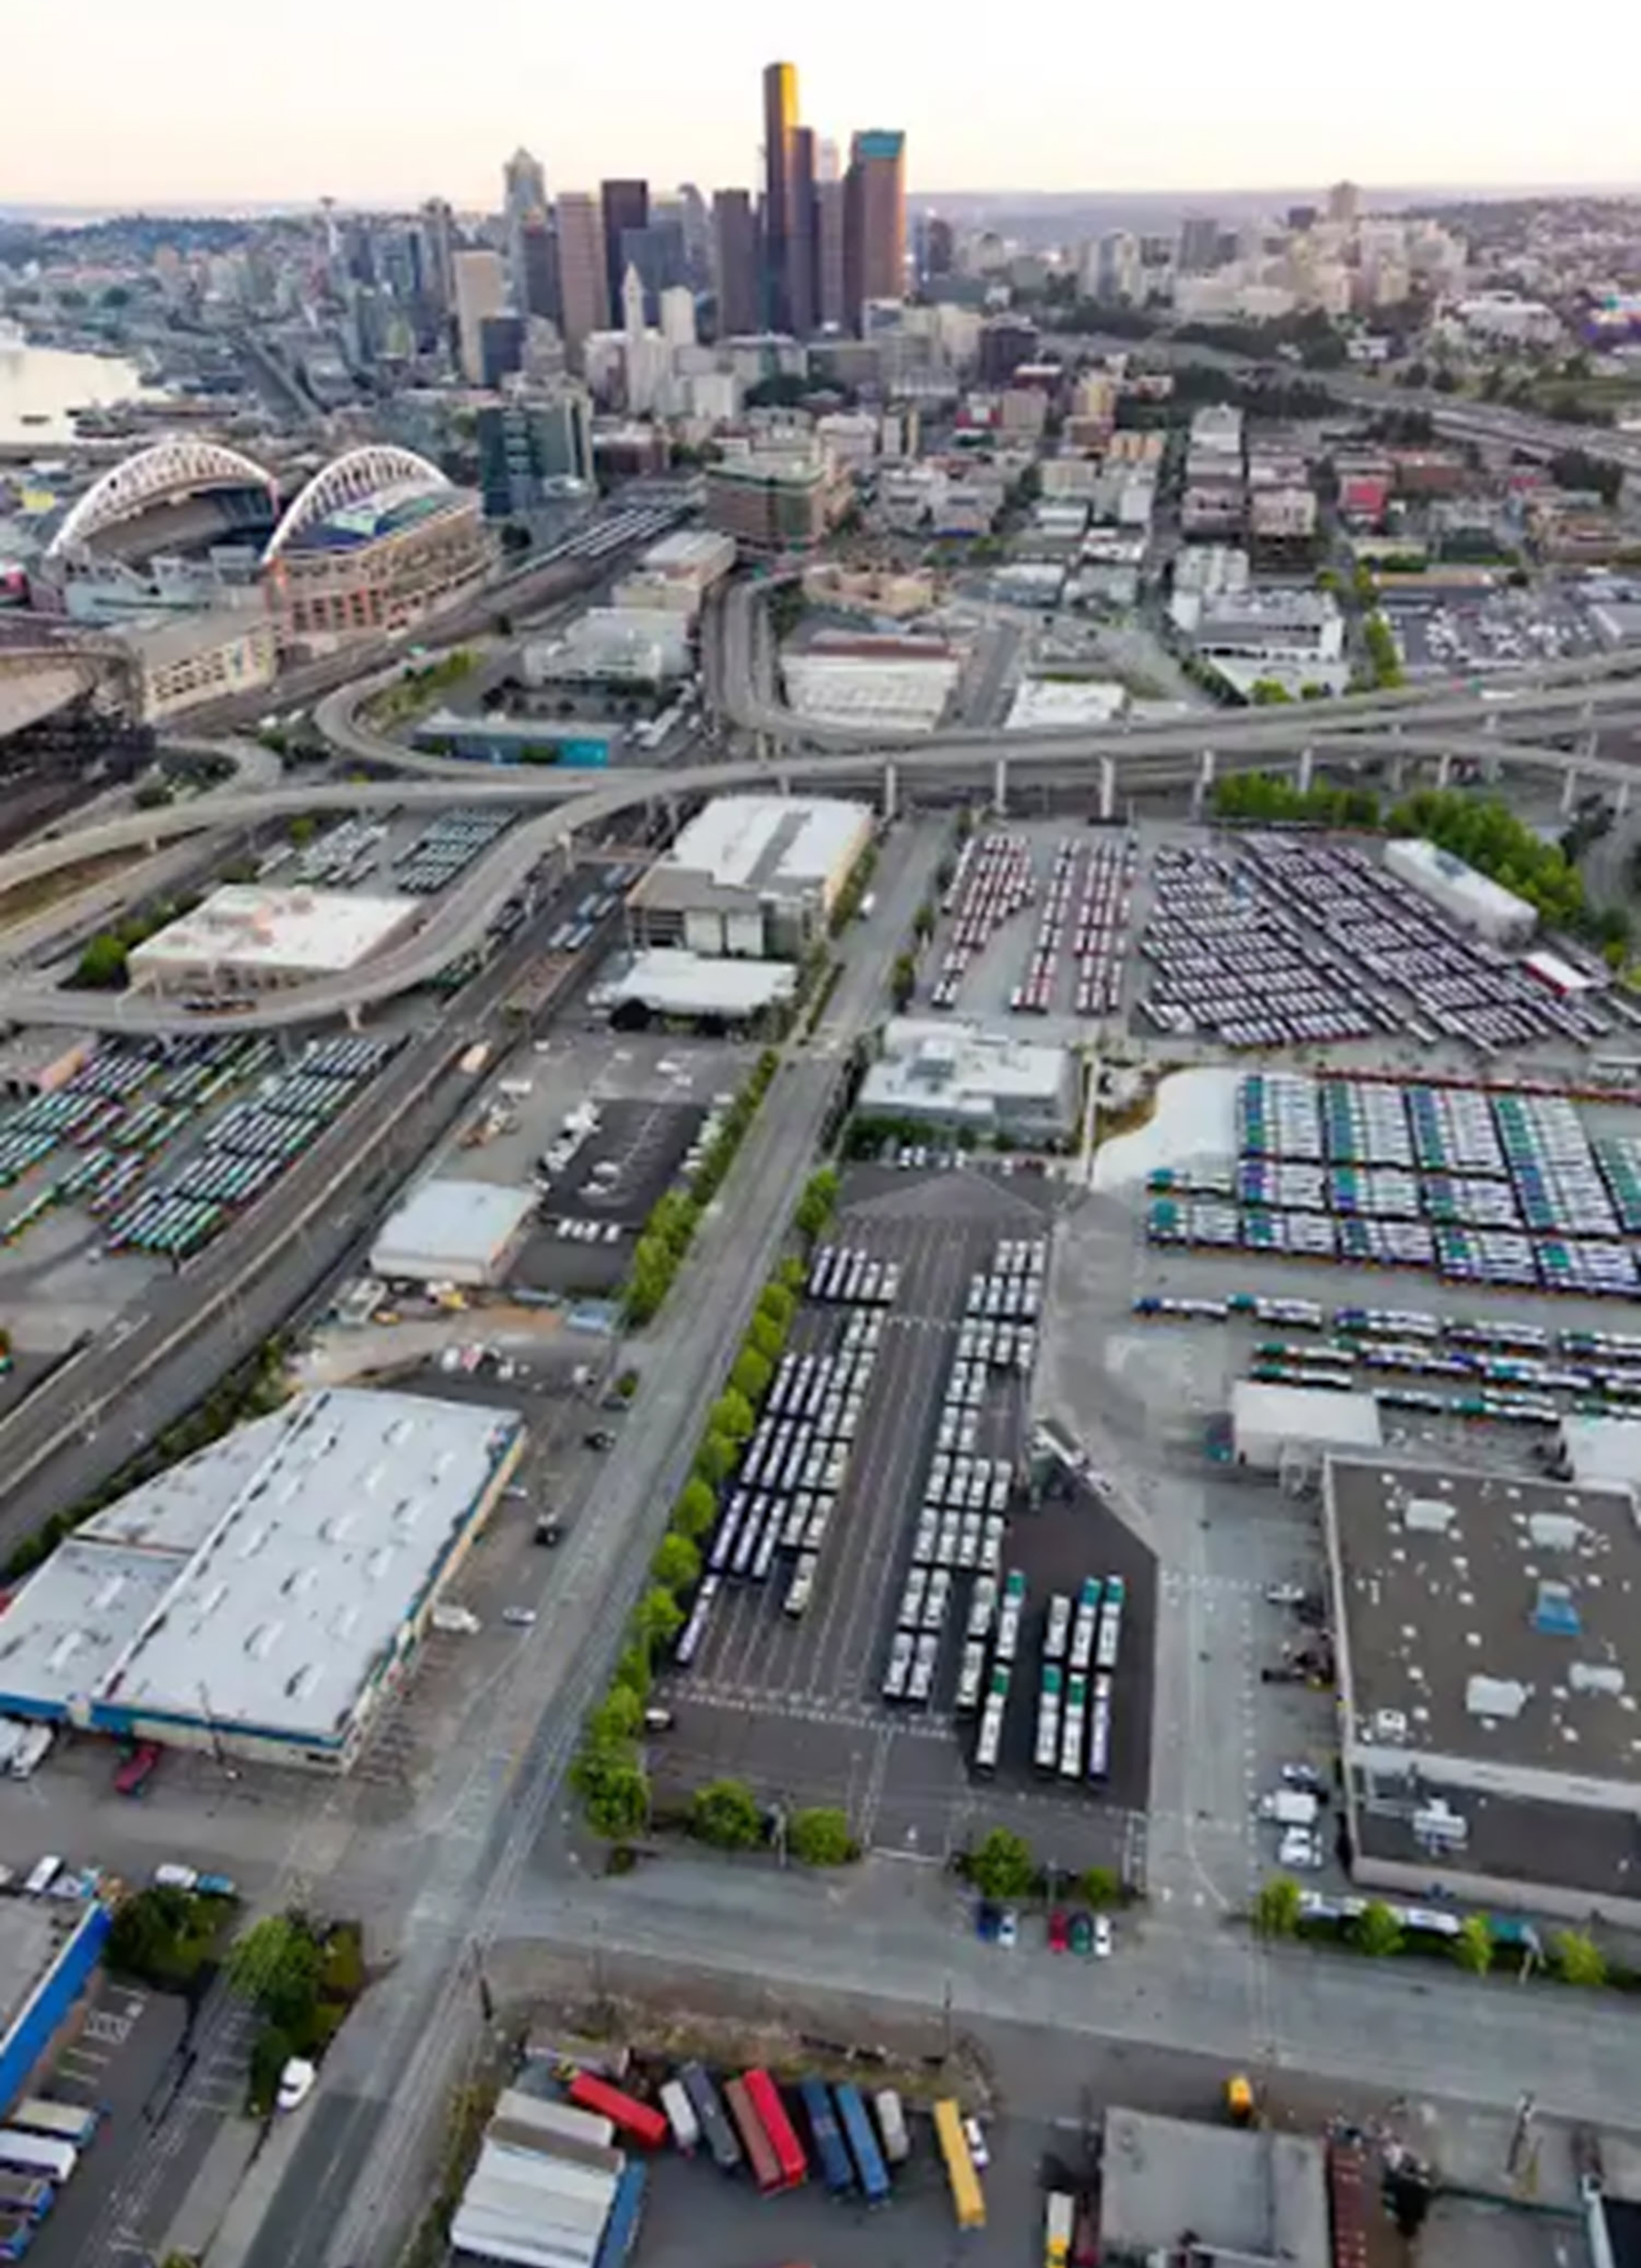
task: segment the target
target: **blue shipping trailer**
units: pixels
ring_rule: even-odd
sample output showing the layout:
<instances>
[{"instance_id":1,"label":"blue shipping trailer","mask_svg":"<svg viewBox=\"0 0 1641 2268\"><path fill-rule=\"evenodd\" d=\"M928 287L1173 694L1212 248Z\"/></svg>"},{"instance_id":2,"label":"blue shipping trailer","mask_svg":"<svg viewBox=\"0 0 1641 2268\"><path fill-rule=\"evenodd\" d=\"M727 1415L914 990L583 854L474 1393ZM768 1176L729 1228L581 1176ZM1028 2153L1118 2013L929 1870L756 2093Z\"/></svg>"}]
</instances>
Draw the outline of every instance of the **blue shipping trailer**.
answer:
<instances>
[{"instance_id":1,"label":"blue shipping trailer","mask_svg":"<svg viewBox=\"0 0 1641 2268\"><path fill-rule=\"evenodd\" d=\"M886 2201L892 2191L884 2161L863 2100L858 2088L850 2081L836 2084L833 2092L841 2122L858 2171L861 2188L868 2203L874 2204Z\"/></svg>"},{"instance_id":2,"label":"blue shipping trailer","mask_svg":"<svg viewBox=\"0 0 1641 2268\"><path fill-rule=\"evenodd\" d=\"M594 2260L594 2268L623 2268L633 2250L642 2216L647 2176L644 2163L633 2157L617 2180L614 2195Z\"/></svg>"},{"instance_id":3,"label":"blue shipping trailer","mask_svg":"<svg viewBox=\"0 0 1641 2268\"><path fill-rule=\"evenodd\" d=\"M829 2088L820 2079L812 2077L801 2081L800 2095L813 2138L826 2187L833 2195L849 2192L854 2186L853 2170L843 2144Z\"/></svg>"}]
</instances>

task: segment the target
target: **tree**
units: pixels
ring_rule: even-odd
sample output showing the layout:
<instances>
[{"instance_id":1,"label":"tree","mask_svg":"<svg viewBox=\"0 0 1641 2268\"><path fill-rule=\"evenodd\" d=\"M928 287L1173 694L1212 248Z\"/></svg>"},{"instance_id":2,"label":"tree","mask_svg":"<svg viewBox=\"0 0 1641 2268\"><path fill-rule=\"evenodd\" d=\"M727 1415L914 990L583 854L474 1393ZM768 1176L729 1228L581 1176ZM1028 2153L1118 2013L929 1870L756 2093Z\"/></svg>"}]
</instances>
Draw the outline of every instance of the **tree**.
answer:
<instances>
[{"instance_id":1,"label":"tree","mask_svg":"<svg viewBox=\"0 0 1641 2268\"><path fill-rule=\"evenodd\" d=\"M796 1301L790 1290L779 1282L771 1282L764 1287L758 1303L758 1314L772 1322L780 1329L783 1341L796 1310Z\"/></svg>"},{"instance_id":2,"label":"tree","mask_svg":"<svg viewBox=\"0 0 1641 2268\"><path fill-rule=\"evenodd\" d=\"M968 1856L968 1878L981 1895L999 1901L1025 1896L1033 1886L1036 1871L1030 1849L1022 1837L1009 1830L999 1828L992 1830Z\"/></svg>"},{"instance_id":3,"label":"tree","mask_svg":"<svg viewBox=\"0 0 1641 2268\"><path fill-rule=\"evenodd\" d=\"M1115 1871L1107 1867L1096 1865L1087 1869L1079 1878L1079 1888L1082 1897L1088 1904L1098 1909L1115 1905L1120 1895L1120 1881Z\"/></svg>"},{"instance_id":4,"label":"tree","mask_svg":"<svg viewBox=\"0 0 1641 2268\"><path fill-rule=\"evenodd\" d=\"M1388 1958L1401 1952L1405 1940L1404 1929L1389 1906L1382 1901L1370 1900L1352 1924L1354 1941L1360 1951L1373 1958Z\"/></svg>"},{"instance_id":5,"label":"tree","mask_svg":"<svg viewBox=\"0 0 1641 2268\"><path fill-rule=\"evenodd\" d=\"M299 814L289 821L287 829L288 838L292 844L299 848L310 843L317 832L318 823L316 819L307 814Z\"/></svg>"},{"instance_id":6,"label":"tree","mask_svg":"<svg viewBox=\"0 0 1641 2268\"><path fill-rule=\"evenodd\" d=\"M763 1312L756 1312L748 1325L746 1344L770 1363L777 1360L783 1350L787 1329Z\"/></svg>"},{"instance_id":7,"label":"tree","mask_svg":"<svg viewBox=\"0 0 1641 2268\"><path fill-rule=\"evenodd\" d=\"M732 1389L755 1407L761 1403L768 1391L773 1373L770 1362L753 1347L743 1347L731 1372Z\"/></svg>"},{"instance_id":8,"label":"tree","mask_svg":"<svg viewBox=\"0 0 1641 2268\"><path fill-rule=\"evenodd\" d=\"M636 1695L641 1702L648 1696L653 1682L653 1674L649 1652L645 1646L635 1644L627 1647L618 1658L612 1675L613 1686L624 1686Z\"/></svg>"},{"instance_id":9,"label":"tree","mask_svg":"<svg viewBox=\"0 0 1641 2268\"><path fill-rule=\"evenodd\" d=\"M642 1729L644 1703L629 1685L619 1683L612 1686L603 1703L592 1714L586 1726L588 1745L608 1750L635 1741Z\"/></svg>"},{"instance_id":10,"label":"tree","mask_svg":"<svg viewBox=\"0 0 1641 2268\"><path fill-rule=\"evenodd\" d=\"M682 1491L674 1510L672 1525L679 1539L688 1538L692 1543L709 1532L717 1518L717 1504L714 1490L704 1479L692 1478Z\"/></svg>"},{"instance_id":11,"label":"tree","mask_svg":"<svg viewBox=\"0 0 1641 2268\"><path fill-rule=\"evenodd\" d=\"M585 1747L572 1769L572 1782L582 1799L587 1820L593 1831L609 1840L621 1840L642 1831L648 1822L650 1808L649 1784L630 1747Z\"/></svg>"},{"instance_id":12,"label":"tree","mask_svg":"<svg viewBox=\"0 0 1641 2268\"><path fill-rule=\"evenodd\" d=\"M1262 1934L1271 1937L1291 1937L1295 1933L1301 1914L1301 1893L1299 1884L1290 1877L1277 1875L1268 1879L1261 1887L1255 1898L1254 1915L1255 1926Z\"/></svg>"},{"instance_id":13,"label":"tree","mask_svg":"<svg viewBox=\"0 0 1641 2268\"><path fill-rule=\"evenodd\" d=\"M1605 1955L1587 1933L1567 1930L1555 1933L1551 1941L1553 1960L1556 1970L1563 1981L1570 1984L1597 1989L1606 1982L1607 1964Z\"/></svg>"},{"instance_id":14,"label":"tree","mask_svg":"<svg viewBox=\"0 0 1641 2268\"><path fill-rule=\"evenodd\" d=\"M847 1817L841 1809L813 1808L793 1811L787 1821L787 1847L790 1856L800 1863L811 1866L836 1866L848 1863L858 1855L858 1847L850 1832Z\"/></svg>"},{"instance_id":15,"label":"tree","mask_svg":"<svg viewBox=\"0 0 1641 2268\"><path fill-rule=\"evenodd\" d=\"M913 923L913 933L920 943L925 943L934 935L936 923L935 909L930 901L924 900L917 908Z\"/></svg>"},{"instance_id":16,"label":"tree","mask_svg":"<svg viewBox=\"0 0 1641 2268\"><path fill-rule=\"evenodd\" d=\"M680 1533L670 1533L663 1538L652 1563L652 1572L656 1582L676 1594L692 1590L701 1576L701 1556L694 1541Z\"/></svg>"},{"instance_id":17,"label":"tree","mask_svg":"<svg viewBox=\"0 0 1641 2268\"><path fill-rule=\"evenodd\" d=\"M323 1949L306 1915L293 1911L259 1919L230 1949L225 1966L230 1984L252 1999L270 2022L300 2035L314 2010L323 1963Z\"/></svg>"},{"instance_id":18,"label":"tree","mask_svg":"<svg viewBox=\"0 0 1641 2268\"><path fill-rule=\"evenodd\" d=\"M128 946L111 932L101 932L93 936L83 950L76 970L75 983L82 988L115 989L123 985L127 976Z\"/></svg>"},{"instance_id":19,"label":"tree","mask_svg":"<svg viewBox=\"0 0 1641 2268\"><path fill-rule=\"evenodd\" d=\"M1460 1967L1476 1975L1486 1975L1492 1964L1495 1950L1486 1916L1471 1913L1462 1920L1458 1936L1452 1942L1453 1957Z\"/></svg>"},{"instance_id":20,"label":"tree","mask_svg":"<svg viewBox=\"0 0 1641 2268\"><path fill-rule=\"evenodd\" d=\"M720 1849L753 1849L760 1846L766 1839L761 1811L750 1789L741 1781L724 1779L710 1783L697 1791L690 1807L690 1832L699 1840Z\"/></svg>"},{"instance_id":21,"label":"tree","mask_svg":"<svg viewBox=\"0 0 1641 2268\"><path fill-rule=\"evenodd\" d=\"M714 1488L721 1485L734 1469L738 1456L737 1444L724 1433L710 1430L702 1439L695 1459L697 1471L708 1486Z\"/></svg>"},{"instance_id":22,"label":"tree","mask_svg":"<svg viewBox=\"0 0 1641 2268\"><path fill-rule=\"evenodd\" d=\"M915 992L915 964L911 954L903 953L897 956L892 967L890 986L892 1001L897 1012L903 1012L912 1000Z\"/></svg>"},{"instance_id":23,"label":"tree","mask_svg":"<svg viewBox=\"0 0 1641 2268\"><path fill-rule=\"evenodd\" d=\"M748 1401L738 1391L730 1388L717 1398L708 1415L708 1431L717 1433L738 1443L748 1439L755 1428L755 1414Z\"/></svg>"},{"instance_id":24,"label":"tree","mask_svg":"<svg viewBox=\"0 0 1641 2268\"><path fill-rule=\"evenodd\" d=\"M634 1610L633 1626L635 1638L653 1653L655 1646L669 1643L682 1625L685 1618L683 1610L670 1592L657 1585L648 1590Z\"/></svg>"},{"instance_id":25,"label":"tree","mask_svg":"<svg viewBox=\"0 0 1641 2268\"><path fill-rule=\"evenodd\" d=\"M795 1221L799 1231L809 1237L818 1235L825 1227L834 1212L841 1185L838 1174L831 1168L822 1168L810 1176L796 1211Z\"/></svg>"},{"instance_id":26,"label":"tree","mask_svg":"<svg viewBox=\"0 0 1641 2268\"><path fill-rule=\"evenodd\" d=\"M1279 680L1273 678L1260 678L1252 683L1249 692L1249 699L1252 706L1272 706L1288 704L1294 698L1285 685Z\"/></svg>"}]
</instances>

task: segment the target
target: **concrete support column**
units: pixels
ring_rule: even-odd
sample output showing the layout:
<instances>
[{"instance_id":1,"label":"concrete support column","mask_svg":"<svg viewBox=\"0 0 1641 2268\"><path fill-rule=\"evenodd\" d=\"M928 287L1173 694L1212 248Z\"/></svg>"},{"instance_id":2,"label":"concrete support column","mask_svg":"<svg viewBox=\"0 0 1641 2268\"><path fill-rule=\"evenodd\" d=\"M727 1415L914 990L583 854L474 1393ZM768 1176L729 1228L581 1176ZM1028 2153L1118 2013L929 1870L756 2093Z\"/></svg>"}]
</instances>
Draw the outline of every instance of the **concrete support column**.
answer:
<instances>
[{"instance_id":1,"label":"concrete support column","mask_svg":"<svg viewBox=\"0 0 1641 2268\"><path fill-rule=\"evenodd\" d=\"M345 1014L349 1031L357 1031L361 1028L363 1013L361 1005L356 1001L348 1005Z\"/></svg>"},{"instance_id":2,"label":"concrete support column","mask_svg":"<svg viewBox=\"0 0 1641 2268\"><path fill-rule=\"evenodd\" d=\"M1215 778L1215 752L1211 748L1204 748L1201 756L1197 778L1192 795L1192 816L1200 820L1205 809Z\"/></svg>"},{"instance_id":3,"label":"concrete support column","mask_svg":"<svg viewBox=\"0 0 1641 2268\"><path fill-rule=\"evenodd\" d=\"M1116 763L1114 758L1108 755L1100 760L1099 816L1103 821L1111 822L1116 817Z\"/></svg>"},{"instance_id":4,"label":"concrete support column","mask_svg":"<svg viewBox=\"0 0 1641 2268\"><path fill-rule=\"evenodd\" d=\"M997 817L1006 816L1007 809L1007 758L999 751L995 760L993 807Z\"/></svg>"},{"instance_id":5,"label":"concrete support column","mask_svg":"<svg viewBox=\"0 0 1641 2268\"><path fill-rule=\"evenodd\" d=\"M567 829L562 838L561 845L563 856L565 878L573 876L576 871L575 840L573 829Z\"/></svg>"},{"instance_id":6,"label":"concrete support column","mask_svg":"<svg viewBox=\"0 0 1641 2268\"><path fill-rule=\"evenodd\" d=\"M1579 775L1575 767L1570 766L1564 774L1560 800L1560 811L1564 817L1571 813L1577 797L1579 783Z\"/></svg>"},{"instance_id":7,"label":"concrete support column","mask_svg":"<svg viewBox=\"0 0 1641 2268\"><path fill-rule=\"evenodd\" d=\"M899 814L898 774L897 768L893 760L886 760L883 768L882 783L882 816L886 821L893 820Z\"/></svg>"},{"instance_id":8,"label":"concrete support column","mask_svg":"<svg viewBox=\"0 0 1641 2268\"><path fill-rule=\"evenodd\" d=\"M1451 778L1452 760L1450 754L1444 752L1439 758L1437 771L1437 784L1439 789L1444 790L1450 787ZM1396 784L1399 789L1400 784L1398 780Z\"/></svg>"},{"instance_id":9,"label":"concrete support column","mask_svg":"<svg viewBox=\"0 0 1641 2268\"><path fill-rule=\"evenodd\" d=\"M1314 769L1314 751L1308 745L1300 754L1297 770L1297 785L1300 794L1308 794L1313 784Z\"/></svg>"}]
</instances>

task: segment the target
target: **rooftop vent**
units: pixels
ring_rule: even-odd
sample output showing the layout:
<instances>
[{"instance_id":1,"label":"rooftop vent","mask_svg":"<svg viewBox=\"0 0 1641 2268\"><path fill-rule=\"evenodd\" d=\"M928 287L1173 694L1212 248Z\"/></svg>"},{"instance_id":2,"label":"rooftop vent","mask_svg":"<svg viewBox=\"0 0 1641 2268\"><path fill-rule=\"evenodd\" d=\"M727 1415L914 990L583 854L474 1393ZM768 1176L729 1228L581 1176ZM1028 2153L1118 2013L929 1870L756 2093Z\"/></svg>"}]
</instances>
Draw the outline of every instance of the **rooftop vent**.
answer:
<instances>
[{"instance_id":1,"label":"rooftop vent","mask_svg":"<svg viewBox=\"0 0 1641 2268\"><path fill-rule=\"evenodd\" d=\"M1404 1513L1404 1522L1409 1531L1444 1533L1457 1518L1456 1507L1450 1503L1429 1498L1414 1498L1408 1501Z\"/></svg>"},{"instance_id":2,"label":"rooftop vent","mask_svg":"<svg viewBox=\"0 0 1641 2268\"><path fill-rule=\"evenodd\" d=\"M1496 1678L1478 1673L1468 1679L1465 1691L1466 1708L1473 1716L1512 1720L1520 1715L1533 1688L1518 1680Z\"/></svg>"},{"instance_id":3,"label":"rooftop vent","mask_svg":"<svg viewBox=\"0 0 1641 2268\"><path fill-rule=\"evenodd\" d=\"M1541 1580L1538 1585L1534 1605L1530 1618L1533 1628L1543 1634L1577 1636L1581 1628L1581 1618L1576 1602L1569 1586L1558 1582Z\"/></svg>"},{"instance_id":4,"label":"rooftop vent","mask_svg":"<svg viewBox=\"0 0 1641 2268\"><path fill-rule=\"evenodd\" d=\"M1588 1532L1584 1523L1570 1514L1541 1511L1529 1514L1526 1524L1528 1535L1533 1544L1543 1549L1558 1551L1574 1550Z\"/></svg>"},{"instance_id":5,"label":"rooftop vent","mask_svg":"<svg viewBox=\"0 0 1641 2268\"><path fill-rule=\"evenodd\" d=\"M1596 1692L1615 1696L1623 1694L1625 1685L1624 1672L1616 1665L1580 1663L1573 1663L1567 1673L1567 1683L1574 1692Z\"/></svg>"}]
</instances>

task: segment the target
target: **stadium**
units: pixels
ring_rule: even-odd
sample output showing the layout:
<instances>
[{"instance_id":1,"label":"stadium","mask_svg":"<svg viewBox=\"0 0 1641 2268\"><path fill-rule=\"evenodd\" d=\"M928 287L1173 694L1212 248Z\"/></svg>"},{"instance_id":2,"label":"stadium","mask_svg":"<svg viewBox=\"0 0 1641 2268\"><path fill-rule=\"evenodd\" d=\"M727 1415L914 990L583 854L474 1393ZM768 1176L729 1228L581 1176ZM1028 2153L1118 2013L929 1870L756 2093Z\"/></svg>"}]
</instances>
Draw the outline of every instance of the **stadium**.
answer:
<instances>
[{"instance_id":1,"label":"stadium","mask_svg":"<svg viewBox=\"0 0 1641 2268\"><path fill-rule=\"evenodd\" d=\"M66 611L82 620L112 622L161 604L211 604L227 584L249 585L278 518L278 493L273 476L249 458L217 442L175 436L143 448L103 472L69 510L53 537L43 562L43 580Z\"/></svg>"},{"instance_id":2,"label":"stadium","mask_svg":"<svg viewBox=\"0 0 1641 2268\"><path fill-rule=\"evenodd\" d=\"M492 559L479 495L455 486L428 460L401 448L372 445L347 451L319 472L294 498L268 541L263 562L268 599L284 650L312 655L328 652L351 640L411 626L481 583Z\"/></svg>"}]
</instances>

